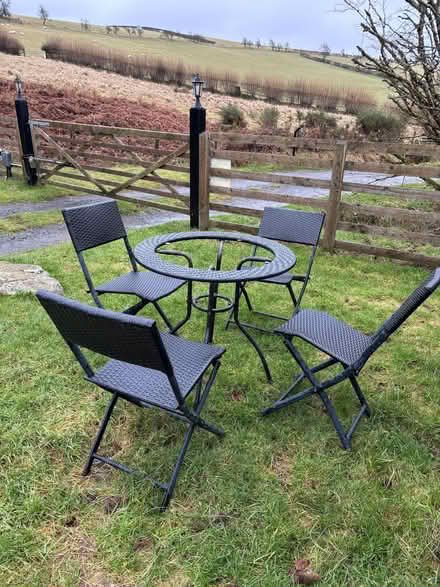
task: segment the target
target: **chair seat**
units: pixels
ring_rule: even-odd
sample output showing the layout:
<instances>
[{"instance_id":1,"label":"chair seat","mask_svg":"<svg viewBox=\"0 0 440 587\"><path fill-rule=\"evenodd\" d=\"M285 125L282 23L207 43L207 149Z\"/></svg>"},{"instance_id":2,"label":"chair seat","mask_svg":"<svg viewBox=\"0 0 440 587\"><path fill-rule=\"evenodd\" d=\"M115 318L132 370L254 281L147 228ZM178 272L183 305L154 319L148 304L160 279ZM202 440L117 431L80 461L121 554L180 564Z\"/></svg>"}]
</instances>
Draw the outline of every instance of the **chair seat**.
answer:
<instances>
[{"instance_id":1,"label":"chair seat","mask_svg":"<svg viewBox=\"0 0 440 587\"><path fill-rule=\"evenodd\" d=\"M109 360L94 376L86 379L106 389L120 392L137 400L169 409L176 409L178 404L167 377L163 372L116 360ZM189 341L167 333L159 333L173 367L174 373L181 393L184 398L188 395L199 378L213 360L220 357L226 350L222 347Z\"/></svg>"},{"instance_id":2,"label":"chair seat","mask_svg":"<svg viewBox=\"0 0 440 587\"><path fill-rule=\"evenodd\" d=\"M286 272L274 277L270 277L258 281L265 282L276 284L286 285L290 283L294 278L295 277L292 273L288 272Z\"/></svg>"},{"instance_id":3,"label":"chair seat","mask_svg":"<svg viewBox=\"0 0 440 587\"><path fill-rule=\"evenodd\" d=\"M136 271L131 272L99 285L95 288L98 293L110 293L133 294L137 295L141 298L152 302L156 301L166 296L175 291L186 283L185 281L163 276L152 272Z\"/></svg>"},{"instance_id":4,"label":"chair seat","mask_svg":"<svg viewBox=\"0 0 440 587\"><path fill-rule=\"evenodd\" d=\"M354 363L362 354L372 342L372 337L366 335L343 322L327 314L329 313L305 309L307 310L301 310L288 321L275 330L276 333L282 334L288 336L297 336L301 338L346 365Z\"/></svg>"}]
</instances>

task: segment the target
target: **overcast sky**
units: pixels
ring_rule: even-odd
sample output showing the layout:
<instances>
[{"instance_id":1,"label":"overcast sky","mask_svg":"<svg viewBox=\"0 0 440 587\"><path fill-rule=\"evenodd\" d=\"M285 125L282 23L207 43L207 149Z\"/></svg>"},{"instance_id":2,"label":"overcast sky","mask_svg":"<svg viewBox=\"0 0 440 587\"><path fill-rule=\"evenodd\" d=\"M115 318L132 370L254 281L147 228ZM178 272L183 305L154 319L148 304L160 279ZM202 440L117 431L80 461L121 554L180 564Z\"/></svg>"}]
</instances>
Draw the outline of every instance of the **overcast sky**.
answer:
<instances>
[{"instance_id":1,"label":"overcast sky","mask_svg":"<svg viewBox=\"0 0 440 587\"><path fill-rule=\"evenodd\" d=\"M253 40L259 38L266 43L270 38L277 42L288 42L293 48L318 49L323 42L327 42L332 51L339 52L343 49L347 52L352 52L355 46L362 43L358 16L346 13L334 13L335 0L222 0L215 2L208 0L195 0L183 2L179 0L163 0L143 3L138 0L110 0L94 2L87 0L73 0L65 2L58 0L41 0L52 18L80 21L81 18L87 18L90 23L103 24L122 24L161 27L186 33L190 32L239 41L245 36ZM36 16L40 0L11 0L12 13Z\"/></svg>"}]
</instances>

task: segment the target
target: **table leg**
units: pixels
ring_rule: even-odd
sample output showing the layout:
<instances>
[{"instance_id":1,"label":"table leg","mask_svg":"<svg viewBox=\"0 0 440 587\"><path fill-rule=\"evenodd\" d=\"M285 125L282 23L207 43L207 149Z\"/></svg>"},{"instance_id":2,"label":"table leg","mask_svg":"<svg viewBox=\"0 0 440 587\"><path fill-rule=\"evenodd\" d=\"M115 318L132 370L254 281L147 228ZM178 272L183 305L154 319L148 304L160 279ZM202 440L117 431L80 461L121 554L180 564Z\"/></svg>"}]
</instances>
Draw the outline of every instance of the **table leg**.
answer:
<instances>
[{"instance_id":1,"label":"table leg","mask_svg":"<svg viewBox=\"0 0 440 587\"><path fill-rule=\"evenodd\" d=\"M241 283L237 281L235 289L234 307L233 309L234 321L237 326L246 337L249 341L254 347L258 354L262 363L269 383L271 383L272 379L269 367L263 353L254 339L240 322L239 317L239 301L241 289Z\"/></svg>"}]
</instances>

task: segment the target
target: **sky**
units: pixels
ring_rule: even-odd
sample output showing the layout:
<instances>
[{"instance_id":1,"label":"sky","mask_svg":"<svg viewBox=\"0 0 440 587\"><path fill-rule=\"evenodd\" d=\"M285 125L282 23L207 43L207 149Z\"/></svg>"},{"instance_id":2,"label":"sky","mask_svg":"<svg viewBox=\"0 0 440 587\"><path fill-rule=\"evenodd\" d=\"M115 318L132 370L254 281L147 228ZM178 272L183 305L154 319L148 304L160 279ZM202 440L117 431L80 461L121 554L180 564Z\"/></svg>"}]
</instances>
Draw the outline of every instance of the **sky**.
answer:
<instances>
[{"instance_id":1,"label":"sky","mask_svg":"<svg viewBox=\"0 0 440 587\"><path fill-rule=\"evenodd\" d=\"M142 2L138 0L109 0L94 2L87 0L75 0L64 2L57 0L41 0L51 18L77 21L86 17L91 24L121 24L147 26L170 29L185 33L196 33L208 36L240 41L245 37L254 41L259 39L266 44L271 38L277 43L288 43L291 47L317 50L325 41L333 52L339 52L343 49L348 53L353 53L357 44L362 45L363 40L359 25L359 17L353 14L334 11L335 3L341 0L223 0L215 2L208 0L193 0L185 2L178 0L162 0L158 2ZM11 0L11 12L36 17L40 0Z\"/></svg>"}]
</instances>

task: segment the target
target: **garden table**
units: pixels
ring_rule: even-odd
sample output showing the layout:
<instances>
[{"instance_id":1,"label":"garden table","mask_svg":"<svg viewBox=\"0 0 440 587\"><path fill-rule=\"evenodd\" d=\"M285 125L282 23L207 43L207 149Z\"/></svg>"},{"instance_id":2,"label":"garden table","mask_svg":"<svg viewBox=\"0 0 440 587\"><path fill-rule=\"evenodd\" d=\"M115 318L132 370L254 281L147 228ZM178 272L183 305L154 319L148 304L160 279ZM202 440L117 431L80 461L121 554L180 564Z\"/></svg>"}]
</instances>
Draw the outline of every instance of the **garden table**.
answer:
<instances>
[{"instance_id":1,"label":"garden table","mask_svg":"<svg viewBox=\"0 0 440 587\"><path fill-rule=\"evenodd\" d=\"M255 340L239 320L239 305L240 291L246 296L246 291L242 284L246 282L274 277L291 269L296 264L296 256L289 248L275 241L252 235L235 232L200 231L159 234L136 245L134 253L137 261L145 268L165 276L186 280L190 282L204 282L209 283L208 293L193 298L190 293L192 307L207 313L207 320L204 339L205 343L213 343L215 319L217 313L232 310L234 322L256 350L261 360L269 383L272 379L269 368L263 353ZM168 244L192 241L209 241L218 241L216 263L208 268L194 268L192 258L188 253L164 248ZM243 243L262 248L269 253L270 257L251 256L241 259L235 270L221 270L224 245L228 242ZM219 283L235 283L234 299L218 294ZM166 261L162 255L178 255L186 258L188 267ZM222 307L217 308L217 300L221 300L226 304ZM203 299L207 300L207 308L200 305ZM254 262L248 267L242 266L249 262Z\"/></svg>"}]
</instances>

